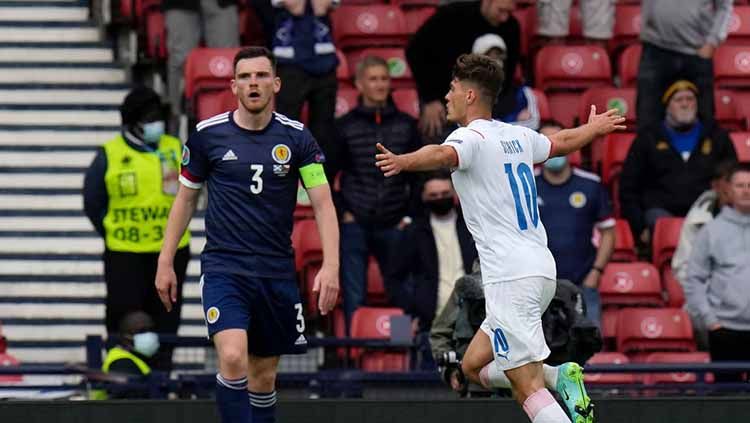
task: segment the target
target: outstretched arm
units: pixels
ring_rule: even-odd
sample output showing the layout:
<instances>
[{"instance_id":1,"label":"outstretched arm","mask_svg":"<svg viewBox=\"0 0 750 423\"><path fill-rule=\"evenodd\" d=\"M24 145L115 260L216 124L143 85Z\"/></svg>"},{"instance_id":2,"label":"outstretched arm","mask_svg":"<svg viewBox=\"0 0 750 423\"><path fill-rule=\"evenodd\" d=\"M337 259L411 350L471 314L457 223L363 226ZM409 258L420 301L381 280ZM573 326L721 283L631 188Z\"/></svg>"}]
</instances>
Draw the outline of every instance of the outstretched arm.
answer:
<instances>
[{"instance_id":1,"label":"outstretched arm","mask_svg":"<svg viewBox=\"0 0 750 423\"><path fill-rule=\"evenodd\" d=\"M550 157L559 156L564 156L580 149L592 141L597 138L618 130L625 130L626 126L621 124L625 121L625 117L620 116L617 109L611 109L601 114L596 114L596 107L592 105L588 121L586 124L570 129L562 130L548 137L553 143L553 149L550 153Z\"/></svg>"},{"instance_id":2,"label":"outstretched arm","mask_svg":"<svg viewBox=\"0 0 750 423\"><path fill-rule=\"evenodd\" d=\"M404 171L412 172L419 171L427 171L458 166L458 156L454 148L446 145L427 145L414 152L400 155L394 154L387 149L379 142L376 146L381 153L376 155L376 166L388 177L396 175Z\"/></svg>"}]
</instances>

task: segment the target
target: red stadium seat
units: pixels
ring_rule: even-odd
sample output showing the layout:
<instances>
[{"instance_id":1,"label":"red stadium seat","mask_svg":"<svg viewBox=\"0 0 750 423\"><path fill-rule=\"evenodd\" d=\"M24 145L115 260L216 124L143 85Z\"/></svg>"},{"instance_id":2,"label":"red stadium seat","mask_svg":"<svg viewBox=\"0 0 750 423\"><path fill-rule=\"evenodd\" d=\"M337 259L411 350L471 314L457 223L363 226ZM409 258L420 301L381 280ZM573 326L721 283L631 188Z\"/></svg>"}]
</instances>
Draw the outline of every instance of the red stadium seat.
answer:
<instances>
[{"instance_id":1,"label":"red stadium seat","mask_svg":"<svg viewBox=\"0 0 750 423\"><path fill-rule=\"evenodd\" d=\"M536 32L536 22L537 16L535 8L517 8L513 12L514 17L518 20L520 27L520 52L523 57L528 55L532 40Z\"/></svg>"},{"instance_id":2,"label":"red stadium seat","mask_svg":"<svg viewBox=\"0 0 750 423\"><path fill-rule=\"evenodd\" d=\"M626 219L616 219L616 225L615 229L616 233L615 244L615 248L612 256L611 261L616 262L631 262L637 260L637 255L635 249L635 245L631 229Z\"/></svg>"},{"instance_id":3,"label":"red stadium seat","mask_svg":"<svg viewBox=\"0 0 750 423\"><path fill-rule=\"evenodd\" d=\"M166 28L164 14L159 11L152 11L147 14L145 20L146 42L146 53L148 57L161 61L165 61L167 57L167 47Z\"/></svg>"},{"instance_id":4,"label":"red stadium seat","mask_svg":"<svg viewBox=\"0 0 750 423\"><path fill-rule=\"evenodd\" d=\"M418 95L415 89L400 89L393 91L392 96L394 103L399 110L410 115L416 119L419 119L420 113L420 105Z\"/></svg>"},{"instance_id":5,"label":"red stadium seat","mask_svg":"<svg viewBox=\"0 0 750 423\"><path fill-rule=\"evenodd\" d=\"M635 138L635 133L619 132L608 135L601 143L601 160L602 182L607 185L611 185L614 181L618 179L629 150ZM596 158L593 160L596 162Z\"/></svg>"},{"instance_id":6,"label":"red stadium seat","mask_svg":"<svg viewBox=\"0 0 750 423\"><path fill-rule=\"evenodd\" d=\"M396 308L384 308L360 307L353 313L351 324L351 338L388 339L390 336L390 317L396 315L403 315L403 310ZM404 352L380 351L369 351L356 348L351 351L352 358L360 361L360 368L365 371L377 372L394 371L408 371L408 354Z\"/></svg>"},{"instance_id":7,"label":"red stadium seat","mask_svg":"<svg viewBox=\"0 0 750 423\"><path fill-rule=\"evenodd\" d=\"M428 19L435 13L437 7L431 6L427 6L404 10L404 14L406 27L407 32L411 34L415 33L424 23Z\"/></svg>"},{"instance_id":8,"label":"red stadium seat","mask_svg":"<svg viewBox=\"0 0 750 423\"><path fill-rule=\"evenodd\" d=\"M335 111L335 117L339 117L344 115L357 106L358 102L359 92L354 88L346 86L339 86L337 91L337 95Z\"/></svg>"},{"instance_id":9,"label":"red stadium seat","mask_svg":"<svg viewBox=\"0 0 750 423\"><path fill-rule=\"evenodd\" d=\"M203 120L227 111L232 111L236 109L238 105L238 101L237 99L230 89L219 91L212 91L200 96L197 100L195 107L195 115L199 121Z\"/></svg>"},{"instance_id":10,"label":"red stadium seat","mask_svg":"<svg viewBox=\"0 0 750 423\"><path fill-rule=\"evenodd\" d=\"M601 330L606 352L616 349L617 326L620 309L604 309L602 312Z\"/></svg>"},{"instance_id":11,"label":"red stadium seat","mask_svg":"<svg viewBox=\"0 0 750 423\"><path fill-rule=\"evenodd\" d=\"M640 44L634 44L627 47L622 53L619 58L618 65L618 74L620 82L620 86L624 88L635 88L637 84L637 77L642 48Z\"/></svg>"},{"instance_id":12,"label":"red stadium seat","mask_svg":"<svg viewBox=\"0 0 750 423\"><path fill-rule=\"evenodd\" d=\"M388 302L384 286L382 275L377 262L374 257L370 257L368 262L367 277L367 296L366 303L371 306L384 306L388 305Z\"/></svg>"},{"instance_id":13,"label":"red stadium seat","mask_svg":"<svg viewBox=\"0 0 750 423\"><path fill-rule=\"evenodd\" d=\"M730 136L737 154L737 157L740 162L750 162L750 132L732 132Z\"/></svg>"},{"instance_id":14,"label":"red stadium seat","mask_svg":"<svg viewBox=\"0 0 750 423\"><path fill-rule=\"evenodd\" d=\"M590 384L631 384L637 382L633 374L621 373L596 373L586 372L584 376L585 383ZM586 365L607 364L614 364L618 365L623 364L629 364L630 360L624 354L616 352L600 352L595 354L587 361Z\"/></svg>"},{"instance_id":15,"label":"red stadium seat","mask_svg":"<svg viewBox=\"0 0 750 423\"><path fill-rule=\"evenodd\" d=\"M345 51L357 48L380 46L405 46L409 37L403 12L396 6L381 4L373 4L371 5L361 5L341 6L332 12L332 23L335 42L338 47Z\"/></svg>"},{"instance_id":16,"label":"red stadium seat","mask_svg":"<svg viewBox=\"0 0 750 423\"><path fill-rule=\"evenodd\" d=\"M620 114L626 117L625 125L627 125L629 130L634 130L636 118L636 93L634 88L594 87L585 91L580 103L579 114L579 122L584 123L588 121L591 104L595 105L598 113L614 108L619 110Z\"/></svg>"},{"instance_id":17,"label":"red stadium seat","mask_svg":"<svg viewBox=\"0 0 750 423\"><path fill-rule=\"evenodd\" d=\"M675 277L671 266L666 266L662 271L661 276L663 288L667 295L667 307L680 308L685 304L685 297L683 288L680 282Z\"/></svg>"},{"instance_id":18,"label":"red stadium seat","mask_svg":"<svg viewBox=\"0 0 750 423\"><path fill-rule=\"evenodd\" d=\"M695 351L692 326L687 312L681 309L661 308L626 308L620 310L616 329L617 343L617 350L628 355L658 351Z\"/></svg>"},{"instance_id":19,"label":"red stadium seat","mask_svg":"<svg viewBox=\"0 0 750 423\"><path fill-rule=\"evenodd\" d=\"M749 107L743 107L742 101L735 92L728 90L722 90L718 89L714 91L715 101L715 118L721 127L729 131L742 131L748 129L748 115L746 111Z\"/></svg>"},{"instance_id":20,"label":"red stadium seat","mask_svg":"<svg viewBox=\"0 0 750 423\"><path fill-rule=\"evenodd\" d=\"M241 45L246 46L255 46L266 45L266 35L263 30L262 21L256 12L253 7L247 8L243 8L241 7L239 11L239 29Z\"/></svg>"},{"instance_id":21,"label":"red stadium seat","mask_svg":"<svg viewBox=\"0 0 750 423\"><path fill-rule=\"evenodd\" d=\"M574 46L553 45L542 48L537 54L535 61L535 86L546 93L552 113L565 127L572 126L577 115L581 92L591 87L611 85L611 68L606 50L597 46Z\"/></svg>"},{"instance_id":22,"label":"red stadium seat","mask_svg":"<svg viewBox=\"0 0 750 423\"><path fill-rule=\"evenodd\" d=\"M121 0L119 7L119 16L116 18L121 21L134 24L138 24L148 12L158 10L161 5L161 0Z\"/></svg>"},{"instance_id":23,"label":"red stadium seat","mask_svg":"<svg viewBox=\"0 0 750 423\"><path fill-rule=\"evenodd\" d=\"M631 44L638 43L641 27L641 9L639 4L616 4L615 21L613 31L613 36L609 42L609 50L613 55L620 50Z\"/></svg>"},{"instance_id":24,"label":"red stadium seat","mask_svg":"<svg viewBox=\"0 0 750 423\"><path fill-rule=\"evenodd\" d=\"M750 46L746 45L722 45L716 51L714 58L715 83L717 87L735 89L750 89Z\"/></svg>"},{"instance_id":25,"label":"red stadium seat","mask_svg":"<svg viewBox=\"0 0 750 423\"><path fill-rule=\"evenodd\" d=\"M415 88L412 74L406 59L404 50L401 48L369 48L348 55L347 58L350 68L351 73L355 74L357 64L365 57L369 55L379 56L383 58L387 61L391 78L391 85L392 89L407 88Z\"/></svg>"},{"instance_id":26,"label":"red stadium seat","mask_svg":"<svg viewBox=\"0 0 750 423\"><path fill-rule=\"evenodd\" d=\"M744 5L740 6L734 6L731 19L728 24L729 28L728 37L726 41L726 45L742 45L746 46L750 44L750 6Z\"/></svg>"},{"instance_id":27,"label":"red stadium seat","mask_svg":"<svg viewBox=\"0 0 750 423\"><path fill-rule=\"evenodd\" d=\"M640 262L630 263L608 263L601 277L599 289L602 306L630 306L634 305L649 306L659 306L663 305L660 280L658 271L650 263Z\"/></svg>"},{"instance_id":28,"label":"red stadium seat","mask_svg":"<svg viewBox=\"0 0 750 423\"><path fill-rule=\"evenodd\" d=\"M223 91L229 88L229 82L233 75L233 59L239 48L196 48L191 51L186 60L185 69L185 95L191 108L195 107L198 97L212 91Z\"/></svg>"},{"instance_id":29,"label":"red stadium seat","mask_svg":"<svg viewBox=\"0 0 750 423\"><path fill-rule=\"evenodd\" d=\"M679 241L681 228L684 220L682 217L665 217L657 220L654 228L652 248L652 262L660 271L666 266L670 266L671 260Z\"/></svg>"},{"instance_id":30,"label":"red stadium seat","mask_svg":"<svg viewBox=\"0 0 750 423\"><path fill-rule=\"evenodd\" d=\"M309 317L317 316L318 310L316 302L316 295L313 293L314 279L322 263L322 247L316 223L314 219L305 219L295 222L291 239L295 252L295 267L301 278L302 284L302 292L305 297L307 306L306 313Z\"/></svg>"},{"instance_id":31,"label":"red stadium seat","mask_svg":"<svg viewBox=\"0 0 750 423\"><path fill-rule=\"evenodd\" d=\"M711 362L709 353L705 352L656 352L648 355L645 359L645 363L674 363L697 364L703 364ZM648 385L663 384L661 383L674 384L704 382L713 382L713 374L706 374L704 381L699 381L697 375L691 372L671 372L669 373L655 373L645 374L643 380L644 384Z\"/></svg>"},{"instance_id":32,"label":"red stadium seat","mask_svg":"<svg viewBox=\"0 0 750 423\"><path fill-rule=\"evenodd\" d=\"M548 100L545 94L541 91L536 89L531 89L536 99L541 121L548 120L552 119L553 117L550 110Z\"/></svg>"}]
</instances>

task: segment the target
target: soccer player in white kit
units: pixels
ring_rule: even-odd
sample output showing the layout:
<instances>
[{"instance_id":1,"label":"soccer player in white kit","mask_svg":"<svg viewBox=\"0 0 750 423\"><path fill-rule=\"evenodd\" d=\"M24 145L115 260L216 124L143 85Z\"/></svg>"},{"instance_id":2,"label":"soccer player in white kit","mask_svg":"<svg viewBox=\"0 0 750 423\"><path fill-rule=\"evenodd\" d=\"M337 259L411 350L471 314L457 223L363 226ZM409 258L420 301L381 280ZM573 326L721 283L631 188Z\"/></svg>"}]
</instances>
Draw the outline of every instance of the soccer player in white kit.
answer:
<instances>
[{"instance_id":1,"label":"soccer player in white kit","mask_svg":"<svg viewBox=\"0 0 750 423\"><path fill-rule=\"evenodd\" d=\"M516 398L533 423L571 422L546 388L559 391L574 422L589 423L594 421L593 407L583 385L582 369L574 362L555 367L543 365L550 352L544 339L541 317L553 298L556 288L556 265L547 245L546 233L539 216L533 166L555 156L562 156L579 149L598 137L625 128L623 119L614 109L598 115L593 105L587 124L546 137L530 129L492 120L490 111L504 79L501 64L486 56L469 54L459 57L454 68L450 90L446 96L447 118L461 126L450 134L442 145L428 145L413 153L395 155L379 144L376 164L387 177L406 171L425 171L445 167L454 169L452 177L468 227L474 239L479 254L486 301L486 319L472 341L462 361L462 370L469 379L486 387L511 387Z\"/></svg>"}]
</instances>

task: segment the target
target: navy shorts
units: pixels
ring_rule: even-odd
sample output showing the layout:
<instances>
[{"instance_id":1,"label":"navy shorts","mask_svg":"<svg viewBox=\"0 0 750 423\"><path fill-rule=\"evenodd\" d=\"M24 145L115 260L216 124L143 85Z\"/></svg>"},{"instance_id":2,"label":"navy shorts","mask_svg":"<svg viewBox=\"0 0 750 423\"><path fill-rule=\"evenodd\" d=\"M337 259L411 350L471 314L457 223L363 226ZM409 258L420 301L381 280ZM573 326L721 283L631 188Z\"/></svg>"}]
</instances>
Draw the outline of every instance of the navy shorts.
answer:
<instances>
[{"instance_id":1,"label":"navy shorts","mask_svg":"<svg viewBox=\"0 0 750 423\"><path fill-rule=\"evenodd\" d=\"M250 277L231 274L207 273L201 276L200 284L201 300L208 331L210 337L225 329L242 329L248 332L248 350L250 354L258 356L276 356L286 354L302 354L306 352L305 323L297 282L292 279L277 279Z\"/></svg>"}]
</instances>

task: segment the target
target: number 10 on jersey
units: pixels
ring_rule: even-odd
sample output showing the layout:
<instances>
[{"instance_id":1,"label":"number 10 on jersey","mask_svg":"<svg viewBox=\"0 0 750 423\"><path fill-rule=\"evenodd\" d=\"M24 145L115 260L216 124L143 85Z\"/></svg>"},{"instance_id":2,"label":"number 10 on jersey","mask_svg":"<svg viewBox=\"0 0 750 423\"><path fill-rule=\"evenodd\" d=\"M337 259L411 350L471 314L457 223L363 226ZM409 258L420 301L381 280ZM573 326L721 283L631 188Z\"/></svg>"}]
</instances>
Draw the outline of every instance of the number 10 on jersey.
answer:
<instances>
[{"instance_id":1,"label":"number 10 on jersey","mask_svg":"<svg viewBox=\"0 0 750 423\"><path fill-rule=\"evenodd\" d=\"M513 196L520 230L524 230L528 229L528 225L526 215L526 211L535 229L538 225L539 219L539 214L537 204L537 192L535 184L535 179L531 168L525 163L519 163L514 172L512 163L505 163L504 168ZM526 210L524 210L521 200L516 176L520 179L525 199Z\"/></svg>"}]
</instances>

